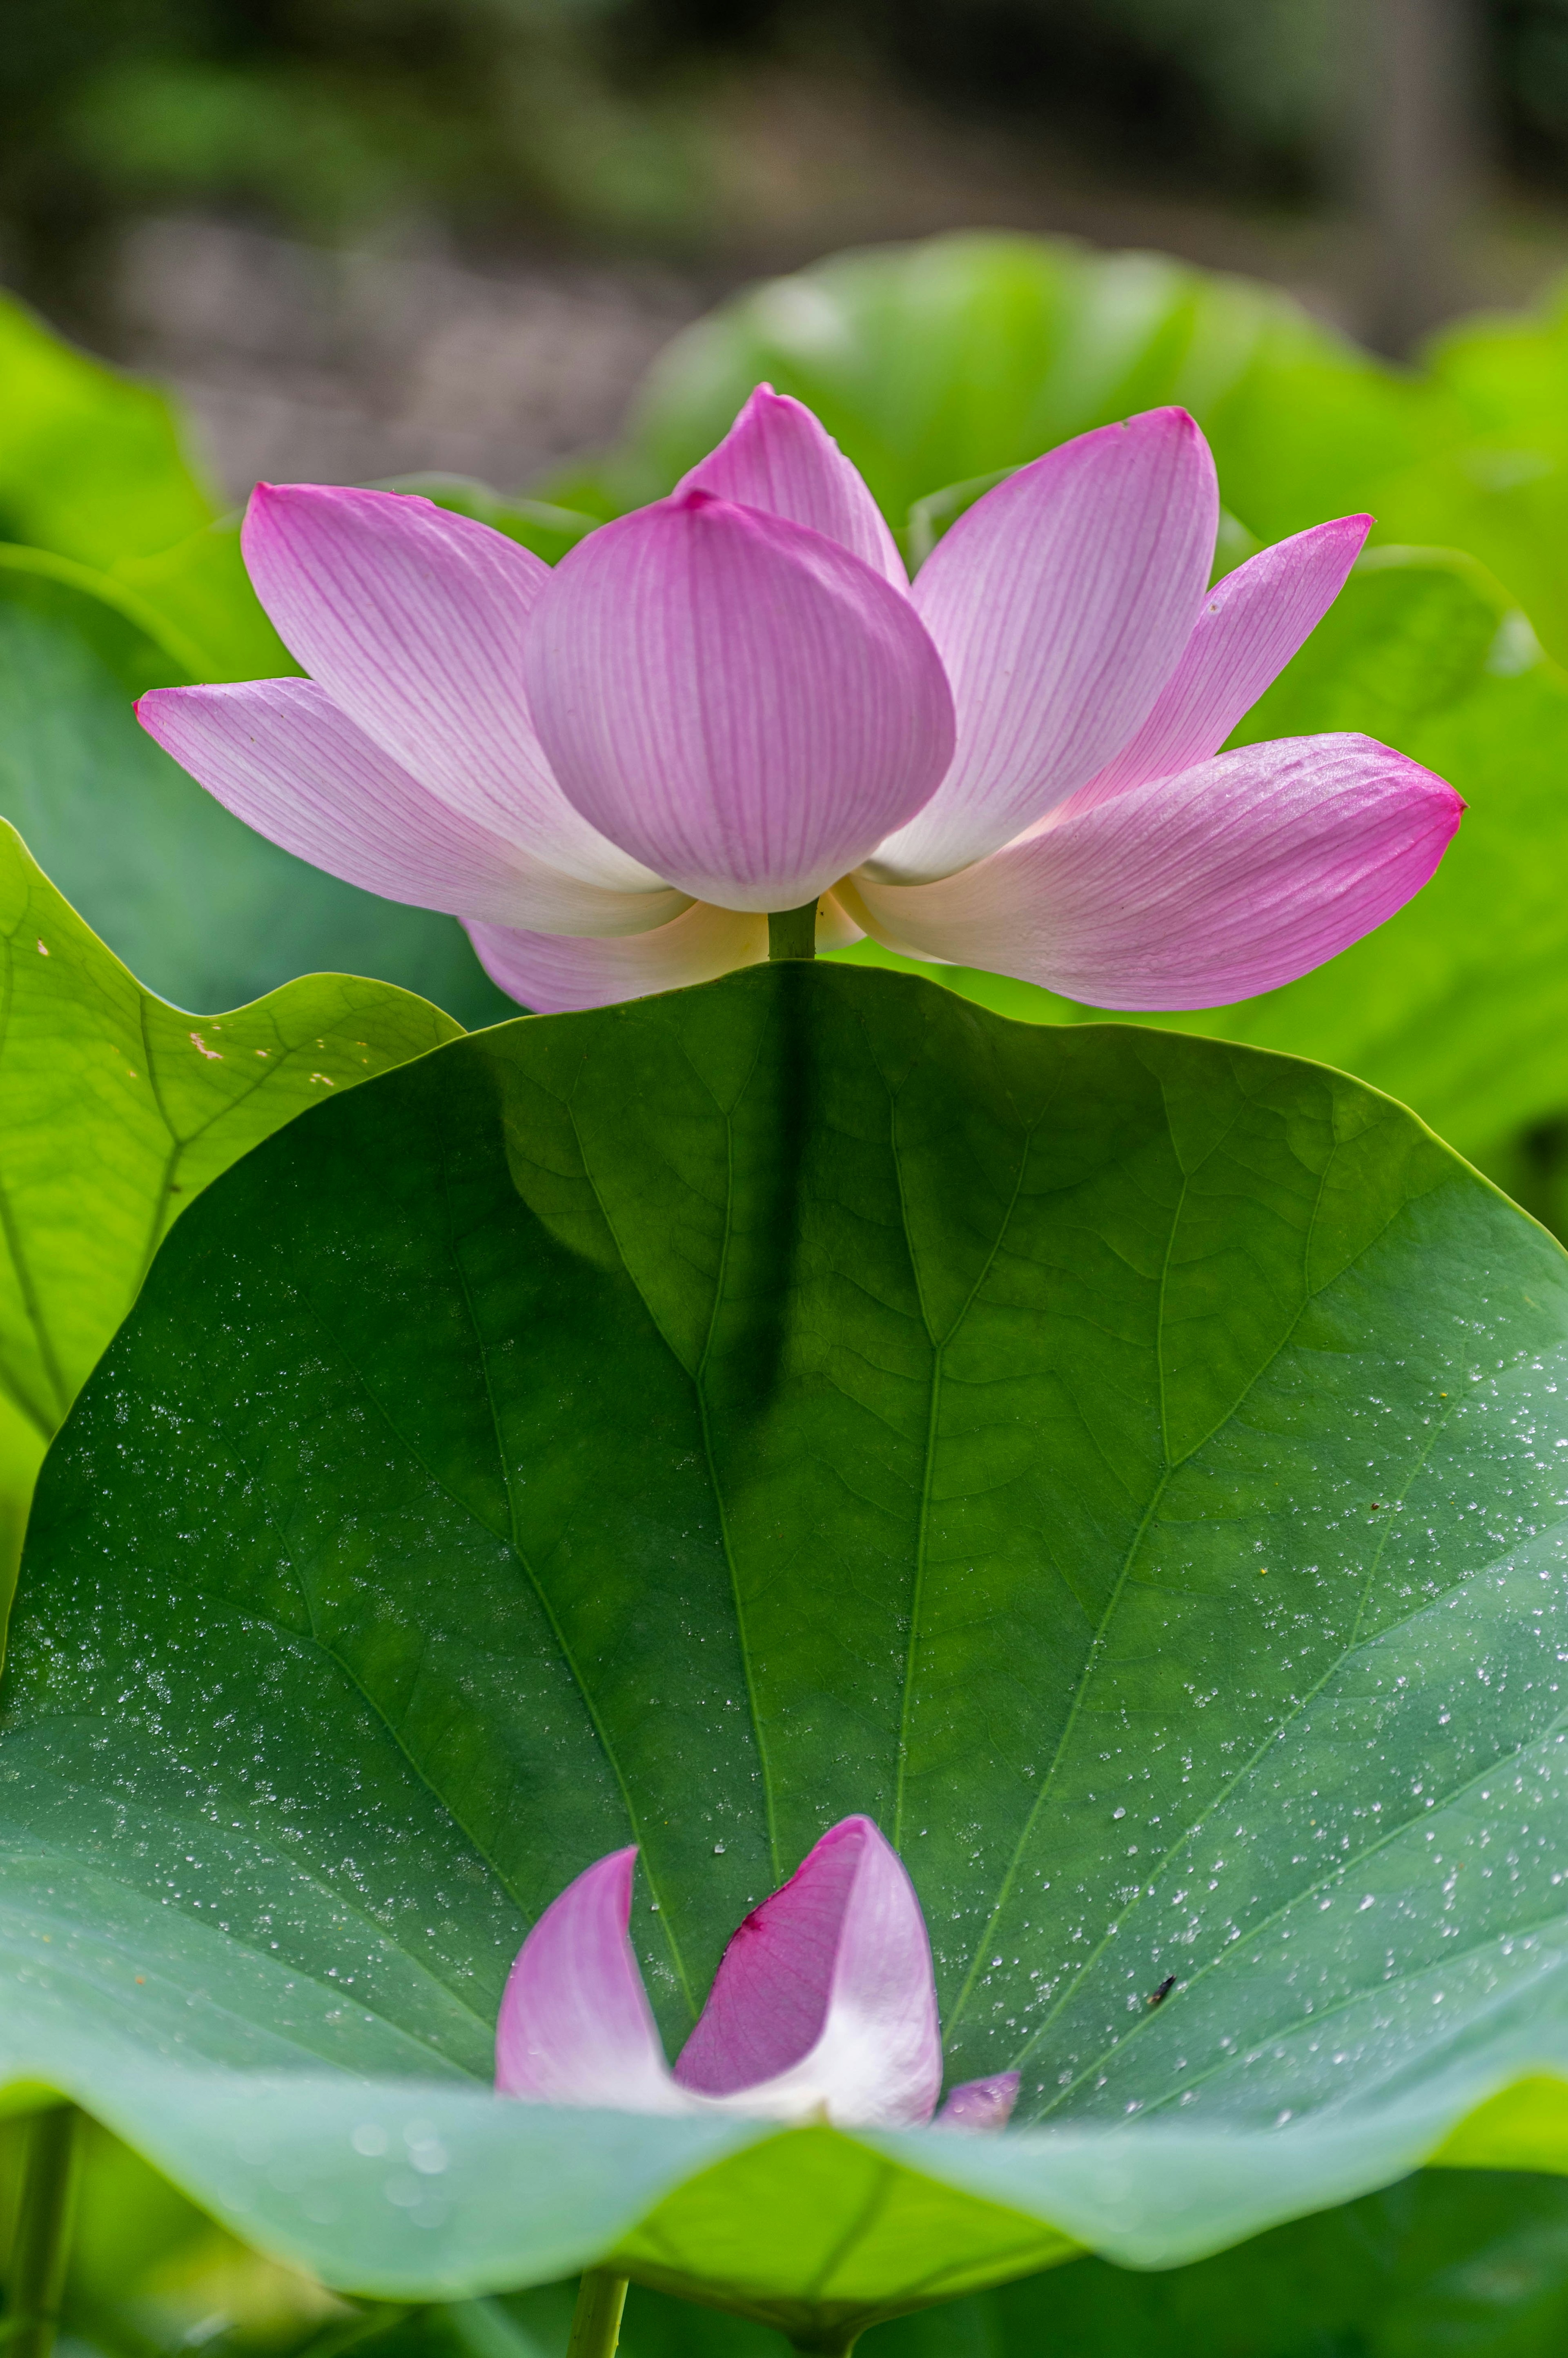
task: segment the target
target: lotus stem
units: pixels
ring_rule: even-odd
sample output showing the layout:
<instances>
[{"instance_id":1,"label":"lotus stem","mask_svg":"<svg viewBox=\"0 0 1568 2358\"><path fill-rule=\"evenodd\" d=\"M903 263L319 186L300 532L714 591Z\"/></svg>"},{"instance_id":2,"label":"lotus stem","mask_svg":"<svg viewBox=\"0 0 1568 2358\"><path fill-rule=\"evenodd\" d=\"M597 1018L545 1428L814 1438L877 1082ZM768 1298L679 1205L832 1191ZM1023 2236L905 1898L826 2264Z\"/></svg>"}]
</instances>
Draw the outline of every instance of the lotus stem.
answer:
<instances>
[{"instance_id":1,"label":"lotus stem","mask_svg":"<svg viewBox=\"0 0 1568 2358\"><path fill-rule=\"evenodd\" d=\"M615 2358L628 2288L627 2278L592 2268L582 2275L566 2358Z\"/></svg>"},{"instance_id":2,"label":"lotus stem","mask_svg":"<svg viewBox=\"0 0 1568 2358\"><path fill-rule=\"evenodd\" d=\"M7 2289L10 2327L5 2358L49 2358L55 2342L70 2255L82 2115L75 2105L64 2104L38 2115L28 2135L22 2196L11 2258Z\"/></svg>"},{"instance_id":3,"label":"lotus stem","mask_svg":"<svg viewBox=\"0 0 1568 2358\"><path fill-rule=\"evenodd\" d=\"M818 902L815 900L790 911L772 913L768 916L770 961L813 958L816 954L816 939Z\"/></svg>"}]
</instances>

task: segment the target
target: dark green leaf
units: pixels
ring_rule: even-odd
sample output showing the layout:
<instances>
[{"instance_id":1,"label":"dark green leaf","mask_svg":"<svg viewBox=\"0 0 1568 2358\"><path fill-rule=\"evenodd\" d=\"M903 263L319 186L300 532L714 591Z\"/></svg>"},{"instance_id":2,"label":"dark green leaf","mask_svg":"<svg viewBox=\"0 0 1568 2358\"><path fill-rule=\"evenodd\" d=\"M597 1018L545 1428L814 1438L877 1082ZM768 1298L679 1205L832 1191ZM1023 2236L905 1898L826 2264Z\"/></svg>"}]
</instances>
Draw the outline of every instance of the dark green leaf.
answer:
<instances>
[{"instance_id":1,"label":"dark green leaf","mask_svg":"<svg viewBox=\"0 0 1568 2358\"><path fill-rule=\"evenodd\" d=\"M1444 2142L1454 2160L1568 2159L1568 1918L1562 1893L1568 1263L1556 1247L1395 1105L1319 1067L1151 1031L1012 1026L903 978L787 965L604 1013L514 1024L452 1045L313 1111L235 1166L181 1222L49 1458L18 1595L3 1710L5 2077L67 2087L243 2233L364 2291L453 2294L544 2277L611 2249L639 2277L816 2327L1023 2273L1080 2241L1147 2266L1182 2259L1399 2176ZM636 1938L668 2039L691 2021L730 1930L834 1818L865 1809L901 1842L928 1912L953 2073L1021 2068L1024 2129L1000 2138L838 2134L496 2106L484 2091L494 2006L522 1931L574 1872L630 1837L643 1846Z\"/></svg>"}]
</instances>

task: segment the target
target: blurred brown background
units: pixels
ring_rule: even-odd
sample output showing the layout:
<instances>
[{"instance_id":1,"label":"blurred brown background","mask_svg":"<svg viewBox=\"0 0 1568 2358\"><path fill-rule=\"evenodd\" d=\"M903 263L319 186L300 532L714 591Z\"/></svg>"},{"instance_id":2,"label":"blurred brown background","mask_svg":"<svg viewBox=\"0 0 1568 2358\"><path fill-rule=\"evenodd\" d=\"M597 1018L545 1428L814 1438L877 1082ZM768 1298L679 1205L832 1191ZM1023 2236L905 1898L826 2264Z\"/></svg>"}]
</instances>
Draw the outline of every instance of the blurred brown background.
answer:
<instances>
[{"instance_id":1,"label":"blurred brown background","mask_svg":"<svg viewBox=\"0 0 1568 2358\"><path fill-rule=\"evenodd\" d=\"M1283 283L1320 314L1397 355L1454 310L1525 299L1568 264L1568 0L5 0L0 59L0 276L93 348L173 381L196 416L212 467L236 498L260 475L353 481L439 468L515 487L613 432L632 384L665 337L732 285L848 243L983 224L1078 234L1104 245L1145 245Z\"/></svg>"}]
</instances>

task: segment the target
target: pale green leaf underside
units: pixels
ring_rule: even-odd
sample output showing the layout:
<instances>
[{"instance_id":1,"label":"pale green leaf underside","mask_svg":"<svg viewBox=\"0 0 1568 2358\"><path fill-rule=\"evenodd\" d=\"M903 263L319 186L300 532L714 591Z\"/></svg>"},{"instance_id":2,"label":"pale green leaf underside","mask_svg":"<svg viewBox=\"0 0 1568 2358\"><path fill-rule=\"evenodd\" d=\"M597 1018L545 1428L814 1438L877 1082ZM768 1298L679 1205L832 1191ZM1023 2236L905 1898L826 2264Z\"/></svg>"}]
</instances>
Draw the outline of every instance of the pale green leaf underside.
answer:
<instances>
[{"instance_id":1,"label":"pale green leaf underside","mask_svg":"<svg viewBox=\"0 0 1568 2358\"><path fill-rule=\"evenodd\" d=\"M1562 1763L1568 1264L1555 1246L1395 1105L1320 1067L1144 1030L1014 1026L903 977L788 966L604 1013L516 1024L451 1045L310 1114L237 1166L178 1227L49 1461L18 1597L0 1737L9 2077L69 2085L204 2201L343 2285L443 2292L541 2278L614 2248L639 2274L780 2316L870 2313L1044 2265L1076 2241L1138 2264L1173 2262L1401 2174L1502 2087L1544 2081L1483 2117L1454 2158L1568 2165ZM731 1927L835 1817L860 1808L901 1841L930 1922L952 2076L1019 2067L1024 2129L1001 2139L865 2138L546 2115L485 2094L494 2006L524 1930L573 1872L630 1837L643 1845L636 1936L668 2042L679 2042Z\"/></svg>"}]
</instances>

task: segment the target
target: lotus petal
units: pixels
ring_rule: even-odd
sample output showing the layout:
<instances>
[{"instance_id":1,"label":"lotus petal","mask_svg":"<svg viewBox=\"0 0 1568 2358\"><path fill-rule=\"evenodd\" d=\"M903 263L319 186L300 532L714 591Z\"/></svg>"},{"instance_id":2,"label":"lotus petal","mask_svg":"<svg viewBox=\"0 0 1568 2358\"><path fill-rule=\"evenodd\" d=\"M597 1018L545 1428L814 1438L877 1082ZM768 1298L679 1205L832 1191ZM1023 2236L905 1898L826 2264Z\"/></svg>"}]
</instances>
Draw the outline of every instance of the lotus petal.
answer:
<instances>
[{"instance_id":1,"label":"lotus petal","mask_svg":"<svg viewBox=\"0 0 1568 2358\"><path fill-rule=\"evenodd\" d=\"M528 700L556 776L587 821L682 891L723 907L761 912L797 907L823 892L924 804L947 765L953 742L952 701L939 657L908 599L838 545L799 525L691 491L605 525L566 555L538 604L524 646Z\"/></svg>"},{"instance_id":2,"label":"lotus petal","mask_svg":"<svg viewBox=\"0 0 1568 2358\"><path fill-rule=\"evenodd\" d=\"M613 1853L587 1869L550 1905L531 1931L513 1967L501 2005L496 2035L497 2093L541 2103L669 2113L689 2110L674 2087L628 1932L636 1847Z\"/></svg>"},{"instance_id":3,"label":"lotus petal","mask_svg":"<svg viewBox=\"0 0 1568 2358\"><path fill-rule=\"evenodd\" d=\"M890 883L926 882L961 868L1006 844L1092 779L1140 730L1178 663L1199 611L1215 546L1218 498L1212 460L1199 429L1184 410L1161 409L1077 437L995 486L949 529L918 575L911 596L938 647L953 687L958 742L951 768L920 816L880 848L874 873Z\"/></svg>"},{"instance_id":4,"label":"lotus petal","mask_svg":"<svg viewBox=\"0 0 1568 2358\"><path fill-rule=\"evenodd\" d=\"M565 873L616 890L651 890L663 882L597 836L560 793L538 743L524 694L520 649L527 619L551 575L541 560L492 528L410 495L328 487L257 485L242 535L245 562L263 604L296 659L373 741L438 798Z\"/></svg>"},{"instance_id":5,"label":"lotus petal","mask_svg":"<svg viewBox=\"0 0 1568 2358\"><path fill-rule=\"evenodd\" d=\"M937 2127L983 2133L996 2132L1006 2125L1015 2104L1022 2078L1018 2071L1008 2071L962 2083L953 2090L942 2106L935 2124Z\"/></svg>"},{"instance_id":6,"label":"lotus petal","mask_svg":"<svg viewBox=\"0 0 1568 2358\"><path fill-rule=\"evenodd\" d=\"M869 1819L852 1815L824 1834L792 1878L745 1919L725 1951L706 2006L675 2068L681 2085L713 2097L744 2097L740 2108L776 2116L797 2116L803 2104L819 2104L838 2125L910 2125L929 2120L941 2084L941 2047L929 1946L918 1900L897 1855Z\"/></svg>"},{"instance_id":7,"label":"lotus petal","mask_svg":"<svg viewBox=\"0 0 1568 2358\"><path fill-rule=\"evenodd\" d=\"M472 923L468 929L479 959L498 987L524 1006L538 1013L570 1011L613 1003L713 979L733 968L763 960L769 952L766 918L697 903L667 924L622 938L583 938Z\"/></svg>"},{"instance_id":8,"label":"lotus petal","mask_svg":"<svg viewBox=\"0 0 1568 2358\"><path fill-rule=\"evenodd\" d=\"M1393 751L1360 735L1336 735L1263 743L1216 758L1175 777L1152 782L1035 833L962 873L930 885L899 889L863 876L840 889L852 914L889 948L1012 974L1091 1005L1127 1011L1169 1011L1228 1004L1284 984L1321 964L1392 914L1433 874L1464 807L1446 783Z\"/></svg>"},{"instance_id":9,"label":"lotus petal","mask_svg":"<svg viewBox=\"0 0 1568 2358\"><path fill-rule=\"evenodd\" d=\"M1373 520L1363 514L1324 524L1260 551L1212 588L1174 674L1136 738L1071 801L1075 812L1156 776L1173 775L1213 755L1319 622L1341 590Z\"/></svg>"},{"instance_id":10,"label":"lotus petal","mask_svg":"<svg viewBox=\"0 0 1568 2358\"><path fill-rule=\"evenodd\" d=\"M676 493L697 488L718 498L762 510L809 527L846 547L907 593L908 574L892 535L861 476L806 406L762 384L751 395L724 439L680 481Z\"/></svg>"},{"instance_id":11,"label":"lotus petal","mask_svg":"<svg viewBox=\"0 0 1568 2358\"><path fill-rule=\"evenodd\" d=\"M271 841L344 881L394 900L502 925L524 924L604 936L636 931L679 914L684 898L666 888L633 892L608 890L535 861L481 821L437 798L397 764L308 679L286 678L233 685L168 688L147 693L135 708L142 726L224 806Z\"/></svg>"}]
</instances>

